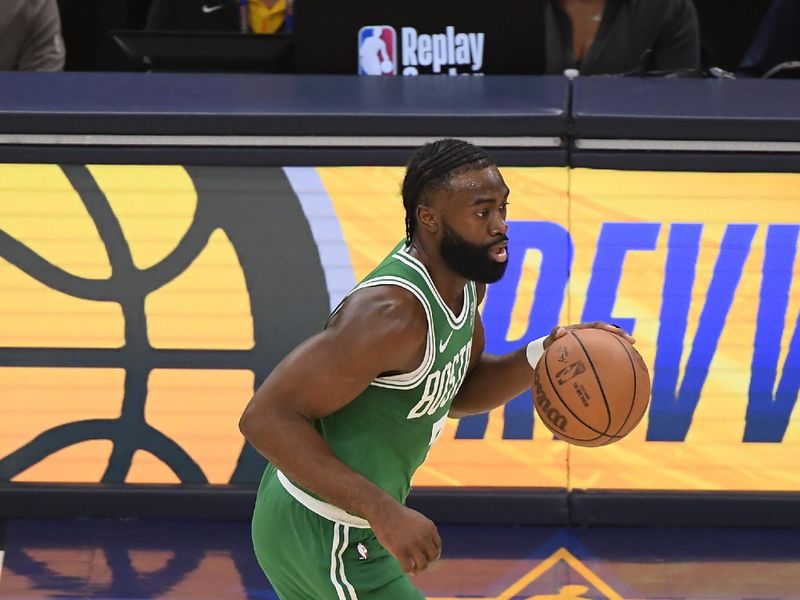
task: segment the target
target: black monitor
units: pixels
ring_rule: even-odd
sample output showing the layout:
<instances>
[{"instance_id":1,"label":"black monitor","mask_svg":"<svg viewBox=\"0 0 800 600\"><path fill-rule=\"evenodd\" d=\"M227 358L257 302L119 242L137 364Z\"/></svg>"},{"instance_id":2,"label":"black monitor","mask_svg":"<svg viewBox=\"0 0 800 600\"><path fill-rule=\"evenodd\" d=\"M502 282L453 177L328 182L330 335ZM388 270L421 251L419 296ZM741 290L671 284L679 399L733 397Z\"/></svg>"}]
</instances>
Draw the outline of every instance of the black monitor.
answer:
<instances>
[{"instance_id":1,"label":"black monitor","mask_svg":"<svg viewBox=\"0 0 800 600\"><path fill-rule=\"evenodd\" d=\"M201 32L111 31L111 35L130 60L133 68L139 70L181 72L264 72L275 73L292 72L294 68L294 34L276 34L266 35L231 32Z\"/></svg>"},{"instance_id":2,"label":"black monitor","mask_svg":"<svg viewBox=\"0 0 800 600\"><path fill-rule=\"evenodd\" d=\"M295 4L296 62L298 72L309 73L364 74L369 70L374 74L478 73L485 74L542 74L545 70L544 10L547 0L406 0L402 2L366 2L362 0L298 0Z\"/></svg>"}]
</instances>

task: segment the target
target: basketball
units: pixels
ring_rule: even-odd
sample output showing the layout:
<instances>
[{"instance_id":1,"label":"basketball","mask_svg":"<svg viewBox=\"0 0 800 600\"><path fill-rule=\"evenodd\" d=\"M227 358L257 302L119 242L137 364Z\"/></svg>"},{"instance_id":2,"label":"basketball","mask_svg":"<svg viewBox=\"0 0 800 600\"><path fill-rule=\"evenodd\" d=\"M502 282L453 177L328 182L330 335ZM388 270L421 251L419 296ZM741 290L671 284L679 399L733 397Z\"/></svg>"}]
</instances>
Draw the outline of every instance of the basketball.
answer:
<instances>
[{"instance_id":1,"label":"basketball","mask_svg":"<svg viewBox=\"0 0 800 600\"><path fill-rule=\"evenodd\" d=\"M549 346L534 370L533 398L535 409L545 426L557 437L571 444L590 447L606 445L619 441L634 429L643 417L648 407L651 387L649 372L641 356L625 339L608 331L599 329L571 330Z\"/></svg>"}]
</instances>

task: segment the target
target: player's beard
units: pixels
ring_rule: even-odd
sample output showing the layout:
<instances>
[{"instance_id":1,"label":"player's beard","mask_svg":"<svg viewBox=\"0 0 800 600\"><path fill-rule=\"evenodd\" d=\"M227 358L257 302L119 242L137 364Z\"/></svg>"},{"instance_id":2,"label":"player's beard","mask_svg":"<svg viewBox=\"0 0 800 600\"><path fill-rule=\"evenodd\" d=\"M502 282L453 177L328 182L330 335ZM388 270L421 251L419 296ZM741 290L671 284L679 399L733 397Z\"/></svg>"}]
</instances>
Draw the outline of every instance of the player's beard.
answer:
<instances>
[{"instance_id":1,"label":"player's beard","mask_svg":"<svg viewBox=\"0 0 800 600\"><path fill-rule=\"evenodd\" d=\"M503 235L487 245L475 245L465 240L446 224L442 222L443 230L443 235L440 245L440 252L447 265L455 272L467 279L480 283L494 283L502 277L508 265L508 259L504 262L497 262L490 257L490 248L500 242L508 240L507 236Z\"/></svg>"}]
</instances>

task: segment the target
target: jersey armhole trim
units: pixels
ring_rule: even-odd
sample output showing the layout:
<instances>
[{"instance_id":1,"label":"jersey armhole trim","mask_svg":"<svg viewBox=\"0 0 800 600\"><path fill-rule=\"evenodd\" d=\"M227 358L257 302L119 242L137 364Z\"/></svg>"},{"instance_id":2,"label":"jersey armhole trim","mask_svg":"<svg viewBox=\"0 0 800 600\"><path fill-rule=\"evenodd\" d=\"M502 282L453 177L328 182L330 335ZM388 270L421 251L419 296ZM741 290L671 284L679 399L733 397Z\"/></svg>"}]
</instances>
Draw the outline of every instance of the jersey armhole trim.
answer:
<instances>
[{"instance_id":1,"label":"jersey armhole trim","mask_svg":"<svg viewBox=\"0 0 800 600\"><path fill-rule=\"evenodd\" d=\"M394 276L387 275L374 278L362 283L353 290L353 292L359 289L384 285L393 285L405 289L413 294L421 303L425 312L427 323L427 330L425 352L421 363L415 370L408 373L377 378L370 383L370 385L384 388L405 390L414 388L427 376L435 360L435 343L432 311L427 299L419 288L407 280Z\"/></svg>"}]
</instances>

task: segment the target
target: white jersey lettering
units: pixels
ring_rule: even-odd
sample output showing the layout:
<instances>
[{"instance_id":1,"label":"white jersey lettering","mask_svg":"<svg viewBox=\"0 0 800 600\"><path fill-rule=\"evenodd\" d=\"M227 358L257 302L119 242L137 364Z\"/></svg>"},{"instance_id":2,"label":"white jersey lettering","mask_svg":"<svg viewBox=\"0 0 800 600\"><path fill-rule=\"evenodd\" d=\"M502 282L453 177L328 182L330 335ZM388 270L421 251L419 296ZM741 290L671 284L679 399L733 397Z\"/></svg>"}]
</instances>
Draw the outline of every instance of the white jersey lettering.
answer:
<instances>
[{"instance_id":1,"label":"white jersey lettering","mask_svg":"<svg viewBox=\"0 0 800 600\"><path fill-rule=\"evenodd\" d=\"M421 399L411 410L407 415L406 419L415 419L426 415L433 415L440 409L450 403L458 391L466 376L469 358L471 354L472 340L464 345L442 369L434 371L428 374Z\"/></svg>"}]
</instances>

